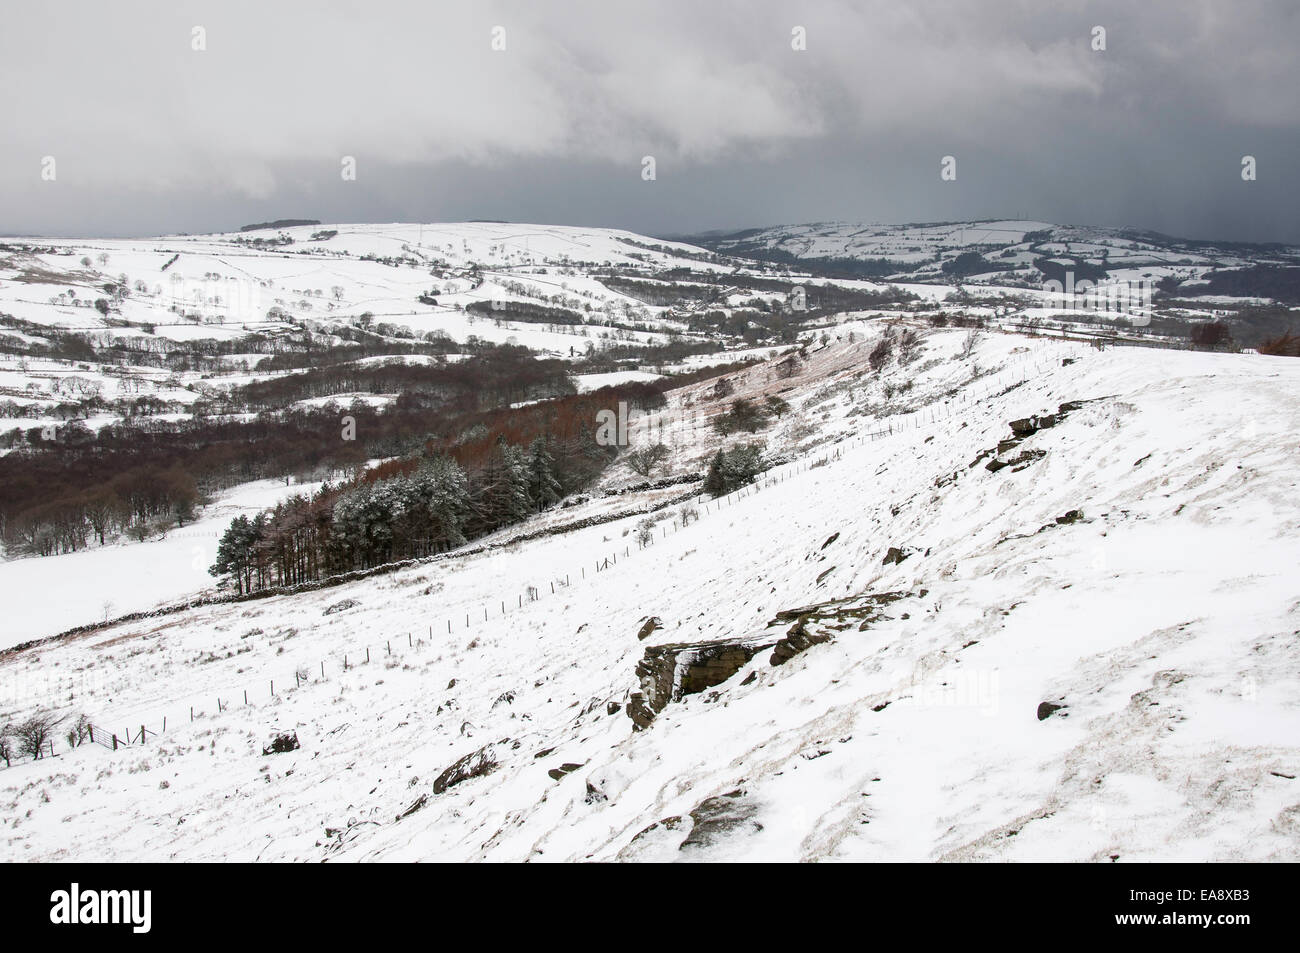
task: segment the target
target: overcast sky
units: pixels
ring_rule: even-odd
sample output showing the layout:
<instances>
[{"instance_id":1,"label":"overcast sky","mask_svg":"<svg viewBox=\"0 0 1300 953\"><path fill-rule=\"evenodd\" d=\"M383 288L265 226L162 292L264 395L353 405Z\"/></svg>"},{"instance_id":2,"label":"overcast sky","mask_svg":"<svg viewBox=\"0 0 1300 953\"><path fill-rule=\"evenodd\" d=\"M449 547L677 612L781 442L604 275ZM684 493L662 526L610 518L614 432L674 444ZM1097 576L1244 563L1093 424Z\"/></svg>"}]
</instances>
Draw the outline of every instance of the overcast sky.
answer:
<instances>
[{"instance_id":1,"label":"overcast sky","mask_svg":"<svg viewBox=\"0 0 1300 953\"><path fill-rule=\"evenodd\" d=\"M1021 216L1055 222L1140 227L1191 237L1300 242L1300 4L1257 0L773 2L514 0L502 3L375 0L63 3L6 5L0 30L0 233L101 236L214 231L285 216L337 221L450 221L477 218L622 227L657 235L811 221L914 222ZM941 160L956 157L956 181L940 181ZM1242 181L1242 156L1255 156L1257 180ZM793 28L804 27L807 49L792 50ZM642 179L644 156L655 157L655 180ZM1105 27L1105 51L1093 50L1094 26ZM355 158L356 180L340 175L347 156ZM496 27L504 28L504 50L492 49Z\"/></svg>"}]
</instances>

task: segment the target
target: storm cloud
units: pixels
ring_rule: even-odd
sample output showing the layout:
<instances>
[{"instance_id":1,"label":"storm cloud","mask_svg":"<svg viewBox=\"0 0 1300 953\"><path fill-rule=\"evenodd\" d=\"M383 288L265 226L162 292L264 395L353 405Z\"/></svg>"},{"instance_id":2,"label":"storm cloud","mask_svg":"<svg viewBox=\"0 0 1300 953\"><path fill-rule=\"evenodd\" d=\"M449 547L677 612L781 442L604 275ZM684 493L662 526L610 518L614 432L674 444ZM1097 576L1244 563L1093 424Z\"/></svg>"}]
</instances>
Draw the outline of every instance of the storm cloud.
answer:
<instances>
[{"instance_id":1,"label":"storm cloud","mask_svg":"<svg viewBox=\"0 0 1300 953\"><path fill-rule=\"evenodd\" d=\"M1291 3L1148 0L1144 2L657 2L638 4L570 2L380 2L67 3L9 8L0 38L0 232L57 235L128 235L223 230L274 217L307 217L330 221L429 221L483 218L624 227L657 235L822 220L901 222L1021 216L1063 223L1142 227L1191 237L1300 242L1300 61L1300 11ZM956 180L939 179L943 156L956 159ZM1258 178L1243 182L1242 157L1254 156ZM340 175L346 156L355 160L355 180ZM655 159L655 179L641 176L646 155Z\"/></svg>"}]
</instances>

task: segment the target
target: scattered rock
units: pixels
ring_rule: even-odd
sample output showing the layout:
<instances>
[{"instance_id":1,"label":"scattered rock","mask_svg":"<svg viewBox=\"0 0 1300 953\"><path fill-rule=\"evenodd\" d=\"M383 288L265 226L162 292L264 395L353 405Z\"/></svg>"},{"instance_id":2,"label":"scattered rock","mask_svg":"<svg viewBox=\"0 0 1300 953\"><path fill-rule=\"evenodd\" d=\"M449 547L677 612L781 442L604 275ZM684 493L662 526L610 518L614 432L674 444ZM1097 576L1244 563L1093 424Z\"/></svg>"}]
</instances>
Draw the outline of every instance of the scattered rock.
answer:
<instances>
[{"instance_id":1,"label":"scattered rock","mask_svg":"<svg viewBox=\"0 0 1300 953\"><path fill-rule=\"evenodd\" d=\"M581 768L583 764L575 763L565 763L560 766L549 770L548 775L555 780L559 780L568 774Z\"/></svg>"},{"instance_id":2,"label":"scattered rock","mask_svg":"<svg viewBox=\"0 0 1300 953\"><path fill-rule=\"evenodd\" d=\"M466 755L455 762L440 774L433 784L433 794L440 794L450 788L467 780L489 774L498 766L498 758L495 744L489 744Z\"/></svg>"},{"instance_id":3,"label":"scattered rock","mask_svg":"<svg viewBox=\"0 0 1300 953\"><path fill-rule=\"evenodd\" d=\"M900 548L891 546L882 561L883 565L899 564L907 558L911 554Z\"/></svg>"},{"instance_id":4,"label":"scattered rock","mask_svg":"<svg viewBox=\"0 0 1300 953\"><path fill-rule=\"evenodd\" d=\"M1053 715L1057 711L1061 710L1067 706L1044 701L1040 703L1037 709L1037 720L1042 721Z\"/></svg>"},{"instance_id":5,"label":"scattered rock","mask_svg":"<svg viewBox=\"0 0 1300 953\"><path fill-rule=\"evenodd\" d=\"M662 623L660 618L656 616L652 616L647 619L638 632L637 636L638 640L643 640L650 636L656 630L662 628Z\"/></svg>"},{"instance_id":6,"label":"scattered rock","mask_svg":"<svg viewBox=\"0 0 1300 953\"><path fill-rule=\"evenodd\" d=\"M689 813L694 825L690 833L680 845L679 850L686 851L703 849L714 845L728 835L739 833L756 833L763 830L763 825L752 819L757 812L757 807L747 800L745 791L738 789L722 795L706 799Z\"/></svg>"},{"instance_id":7,"label":"scattered rock","mask_svg":"<svg viewBox=\"0 0 1300 953\"><path fill-rule=\"evenodd\" d=\"M1016 436L1022 438L1027 437L1035 433L1038 429L1035 418L1030 417L1014 420L1009 423L1010 428Z\"/></svg>"},{"instance_id":8,"label":"scattered rock","mask_svg":"<svg viewBox=\"0 0 1300 953\"><path fill-rule=\"evenodd\" d=\"M622 706L619 702L610 701L607 705L606 709L608 715L612 715L616 714L621 710Z\"/></svg>"},{"instance_id":9,"label":"scattered rock","mask_svg":"<svg viewBox=\"0 0 1300 953\"><path fill-rule=\"evenodd\" d=\"M1023 450L1014 457L1004 460L997 458L993 459L986 465L986 469L993 473L1009 466L1013 468L1013 472L1023 469L1046 455L1046 451L1038 449Z\"/></svg>"},{"instance_id":10,"label":"scattered rock","mask_svg":"<svg viewBox=\"0 0 1300 953\"><path fill-rule=\"evenodd\" d=\"M346 599L328 606L323 612L323 615L329 615L355 607L359 605L358 601L354 599Z\"/></svg>"},{"instance_id":11,"label":"scattered rock","mask_svg":"<svg viewBox=\"0 0 1300 953\"><path fill-rule=\"evenodd\" d=\"M295 730L294 732L275 733L269 745L262 750L262 755L269 755L275 753L284 753L299 749L300 743Z\"/></svg>"},{"instance_id":12,"label":"scattered rock","mask_svg":"<svg viewBox=\"0 0 1300 953\"><path fill-rule=\"evenodd\" d=\"M651 708L644 695L638 691L630 696L626 712L633 722L635 730L643 730L651 724L657 711Z\"/></svg>"},{"instance_id":13,"label":"scattered rock","mask_svg":"<svg viewBox=\"0 0 1300 953\"><path fill-rule=\"evenodd\" d=\"M1073 509L1068 511L1064 514L1055 518L1056 524L1070 524L1082 519L1083 515L1079 509Z\"/></svg>"},{"instance_id":14,"label":"scattered rock","mask_svg":"<svg viewBox=\"0 0 1300 953\"><path fill-rule=\"evenodd\" d=\"M690 821L680 816L671 816L651 824L638 832L618 854L616 860L623 861L671 858L683 837L683 830Z\"/></svg>"},{"instance_id":15,"label":"scattered rock","mask_svg":"<svg viewBox=\"0 0 1300 953\"><path fill-rule=\"evenodd\" d=\"M427 794L421 794L413 803L396 816L396 820L399 821L423 808L427 801Z\"/></svg>"},{"instance_id":16,"label":"scattered rock","mask_svg":"<svg viewBox=\"0 0 1300 953\"><path fill-rule=\"evenodd\" d=\"M828 546L834 542L839 538L840 533L836 532L826 539L820 548L823 550Z\"/></svg>"}]
</instances>

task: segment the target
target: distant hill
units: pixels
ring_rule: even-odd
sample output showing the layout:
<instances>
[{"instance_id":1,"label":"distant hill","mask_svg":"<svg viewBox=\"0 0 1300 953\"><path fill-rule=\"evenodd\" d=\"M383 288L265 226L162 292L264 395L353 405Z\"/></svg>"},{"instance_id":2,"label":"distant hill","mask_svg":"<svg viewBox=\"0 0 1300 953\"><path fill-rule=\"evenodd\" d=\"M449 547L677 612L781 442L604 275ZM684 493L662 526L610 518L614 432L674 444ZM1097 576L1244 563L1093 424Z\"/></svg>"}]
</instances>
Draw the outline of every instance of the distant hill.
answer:
<instances>
[{"instance_id":1,"label":"distant hill","mask_svg":"<svg viewBox=\"0 0 1300 953\"><path fill-rule=\"evenodd\" d=\"M245 225L240 228L240 232L246 232L265 229L278 229L299 226L315 226L321 224L320 220L298 219L282 219L269 222Z\"/></svg>"}]
</instances>

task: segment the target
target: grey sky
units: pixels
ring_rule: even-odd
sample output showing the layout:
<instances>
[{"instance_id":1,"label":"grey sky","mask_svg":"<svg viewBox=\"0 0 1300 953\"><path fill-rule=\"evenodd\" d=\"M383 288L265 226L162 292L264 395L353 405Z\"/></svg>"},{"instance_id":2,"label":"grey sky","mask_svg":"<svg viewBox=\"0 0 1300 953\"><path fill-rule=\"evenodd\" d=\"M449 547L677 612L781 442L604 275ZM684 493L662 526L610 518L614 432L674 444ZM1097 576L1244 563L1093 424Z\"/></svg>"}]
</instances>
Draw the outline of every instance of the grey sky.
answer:
<instances>
[{"instance_id":1,"label":"grey sky","mask_svg":"<svg viewBox=\"0 0 1300 953\"><path fill-rule=\"evenodd\" d=\"M831 219L892 222L1023 216L1064 223L1130 225L1195 237L1300 242L1300 57L1300 4L1252 0L1144 0L1140 3L979 0L868 2L476 2L99 2L9 5L0 41L0 233L128 235L221 230L268 218L307 217L330 221L430 221L478 218L615 226L659 234ZM940 182L940 160L957 157L957 181ZM1258 180L1242 182L1241 158L1256 157ZM356 158L356 182L340 178L342 156ZM644 155L657 159L657 180L640 178ZM1106 51L1089 47L1096 24L1106 27ZM807 50L790 48L794 26L806 28ZM45 156L55 158L56 181L40 178ZM505 51L490 49L495 26L505 28ZM191 49L195 26L206 30L206 51Z\"/></svg>"}]
</instances>

